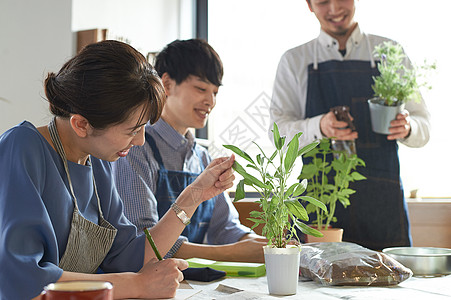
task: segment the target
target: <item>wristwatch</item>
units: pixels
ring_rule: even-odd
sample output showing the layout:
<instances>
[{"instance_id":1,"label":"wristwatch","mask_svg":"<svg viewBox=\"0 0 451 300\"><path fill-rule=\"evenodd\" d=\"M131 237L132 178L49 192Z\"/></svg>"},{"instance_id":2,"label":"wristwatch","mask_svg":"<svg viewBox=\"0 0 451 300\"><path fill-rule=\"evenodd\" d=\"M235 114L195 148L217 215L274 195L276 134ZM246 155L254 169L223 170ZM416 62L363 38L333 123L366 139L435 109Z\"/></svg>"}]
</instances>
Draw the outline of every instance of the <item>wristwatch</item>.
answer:
<instances>
[{"instance_id":1,"label":"wristwatch","mask_svg":"<svg viewBox=\"0 0 451 300\"><path fill-rule=\"evenodd\" d=\"M185 226L189 224L190 224L190 219L187 215L185 211L183 210L174 202L171 206L172 210L173 209L177 216Z\"/></svg>"}]
</instances>

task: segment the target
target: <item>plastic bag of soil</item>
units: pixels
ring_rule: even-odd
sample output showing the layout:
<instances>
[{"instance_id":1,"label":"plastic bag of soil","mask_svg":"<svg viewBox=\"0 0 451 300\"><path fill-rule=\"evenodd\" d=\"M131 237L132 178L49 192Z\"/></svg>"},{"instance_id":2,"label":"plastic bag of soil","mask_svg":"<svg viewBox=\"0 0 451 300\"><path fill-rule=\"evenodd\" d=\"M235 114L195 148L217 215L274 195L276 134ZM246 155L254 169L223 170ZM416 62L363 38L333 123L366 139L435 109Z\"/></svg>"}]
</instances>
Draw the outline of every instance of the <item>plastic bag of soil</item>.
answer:
<instances>
[{"instance_id":1,"label":"plastic bag of soil","mask_svg":"<svg viewBox=\"0 0 451 300\"><path fill-rule=\"evenodd\" d=\"M327 286L332 285L367 286L387 286L396 285L408 279L413 275L412 271L401 264L389 256L382 253L365 248L356 244L344 242L338 243L310 243L302 245L300 259L300 277L313 280Z\"/></svg>"}]
</instances>

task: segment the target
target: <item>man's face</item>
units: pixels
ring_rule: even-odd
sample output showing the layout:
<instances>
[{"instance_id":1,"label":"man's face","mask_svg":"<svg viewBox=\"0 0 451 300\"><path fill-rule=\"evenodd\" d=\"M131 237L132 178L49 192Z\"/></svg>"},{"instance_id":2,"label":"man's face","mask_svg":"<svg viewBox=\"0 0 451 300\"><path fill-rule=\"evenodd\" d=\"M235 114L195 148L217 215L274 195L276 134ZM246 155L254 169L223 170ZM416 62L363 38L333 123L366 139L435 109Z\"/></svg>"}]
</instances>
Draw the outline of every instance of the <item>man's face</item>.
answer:
<instances>
[{"instance_id":1,"label":"man's face","mask_svg":"<svg viewBox=\"0 0 451 300\"><path fill-rule=\"evenodd\" d=\"M315 14L321 25L322 29L333 37L338 38L341 36L345 36L351 30L352 30L355 23L354 19L355 11L355 0L307 0L311 12Z\"/></svg>"},{"instance_id":2,"label":"man's face","mask_svg":"<svg viewBox=\"0 0 451 300\"><path fill-rule=\"evenodd\" d=\"M189 128L203 128L206 124L209 114L216 104L216 95L219 87L196 76L191 75L180 84L176 84L174 80L170 79L170 85L165 87L168 96L164 107L162 117L167 122L183 136Z\"/></svg>"}]
</instances>

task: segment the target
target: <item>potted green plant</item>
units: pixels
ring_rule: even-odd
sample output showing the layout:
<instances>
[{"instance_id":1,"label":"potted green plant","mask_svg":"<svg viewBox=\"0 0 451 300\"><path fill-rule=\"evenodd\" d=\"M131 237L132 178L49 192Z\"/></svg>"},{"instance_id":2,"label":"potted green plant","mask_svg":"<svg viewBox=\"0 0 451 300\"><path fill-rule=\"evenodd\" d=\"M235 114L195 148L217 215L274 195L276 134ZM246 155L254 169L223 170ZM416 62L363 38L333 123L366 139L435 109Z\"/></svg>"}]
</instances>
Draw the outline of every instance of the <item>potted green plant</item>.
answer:
<instances>
[{"instance_id":1,"label":"potted green plant","mask_svg":"<svg viewBox=\"0 0 451 300\"><path fill-rule=\"evenodd\" d=\"M274 122L273 130L274 142L276 150L269 156L255 143L261 152L254 159L244 151L233 145L224 145L224 147L232 151L242 158L248 163L245 167L235 161L234 170L244 178L237 184L234 202L245 198L244 185L250 186L259 193L260 197L257 201L262 211L252 211L249 219L255 223L253 228L264 223L262 233L268 240L268 245L264 247L269 293L271 294L284 295L295 294L297 290L299 270L299 245L287 245L291 239L298 239L296 228L306 234L320 236L320 232L303 223L309 219L307 212L298 199L302 199L323 210L327 210L326 205L314 198L302 195L307 188L307 180L299 181L292 176L293 167L300 157L317 146L319 142L313 142L299 150L299 139L302 133L300 132L285 146L286 137L281 137L277 126Z\"/></svg>"},{"instance_id":2,"label":"potted green plant","mask_svg":"<svg viewBox=\"0 0 451 300\"><path fill-rule=\"evenodd\" d=\"M303 166L302 171L298 179L309 181L305 194L322 202L328 209L326 210L320 209L316 206L309 203L305 204L307 213L316 215L314 223L317 227L323 233L324 237L318 239L308 237L308 242L325 241L341 241L343 230L342 228L329 229L330 224L336 221L335 212L338 202L346 208L350 203L349 197L356 192L348 185L352 182L367 179L356 170L358 166L365 166L364 161L355 154L348 154L343 151L335 151L331 149L331 143L329 138L324 138L320 140L319 146L314 148L303 156L307 158L310 157L311 161ZM325 239L329 235L335 238Z\"/></svg>"},{"instance_id":3,"label":"potted green plant","mask_svg":"<svg viewBox=\"0 0 451 300\"><path fill-rule=\"evenodd\" d=\"M419 81L425 77L425 71L436 68L435 64L425 64L421 66L408 68L404 63L406 56L401 46L390 41L387 41L375 47L374 54L379 61L377 65L380 75L373 77L374 83L372 86L374 93L374 97L368 100L373 131L382 134L389 134L390 122L396 118L396 115L402 111L408 101L420 101L421 97L419 90L420 87L426 87L430 88L425 81Z\"/></svg>"}]
</instances>

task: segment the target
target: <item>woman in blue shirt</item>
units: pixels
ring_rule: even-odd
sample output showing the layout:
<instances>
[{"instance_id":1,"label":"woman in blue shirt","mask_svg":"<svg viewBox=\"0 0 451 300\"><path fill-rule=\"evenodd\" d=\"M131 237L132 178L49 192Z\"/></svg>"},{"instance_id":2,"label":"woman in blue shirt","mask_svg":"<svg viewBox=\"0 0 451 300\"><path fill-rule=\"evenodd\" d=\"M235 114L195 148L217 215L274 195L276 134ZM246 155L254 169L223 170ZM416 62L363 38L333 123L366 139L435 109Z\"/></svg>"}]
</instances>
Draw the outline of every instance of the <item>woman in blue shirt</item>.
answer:
<instances>
[{"instance_id":1,"label":"woman in blue shirt","mask_svg":"<svg viewBox=\"0 0 451 300\"><path fill-rule=\"evenodd\" d=\"M57 74L50 73L45 82L45 91L54 117L48 126L36 127L26 121L7 131L0 138L0 164L2 168L0 179L0 261L3 274L9 274L0 280L0 299L28 299L38 296L44 286L51 282L73 280L104 280L114 283L114 298L171 298L183 277L181 271L188 266L184 260L170 259L158 262L143 235L138 236L136 229L123 214L123 208L112 179L110 162L127 155L131 147L144 144L144 126L147 121L154 122L160 117L164 99L164 90L156 73L141 54L130 46L116 41L105 41L88 46L65 64ZM181 213L171 210L150 230L160 251L166 254L184 228L184 221L192 215L199 204L230 187L234 177L231 170L232 157L214 160L200 177L182 193L175 203ZM99 267L103 274L95 274Z\"/></svg>"}]
</instances>

